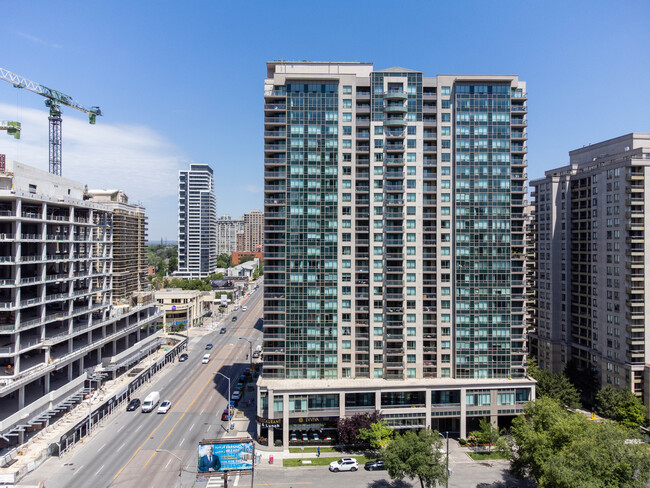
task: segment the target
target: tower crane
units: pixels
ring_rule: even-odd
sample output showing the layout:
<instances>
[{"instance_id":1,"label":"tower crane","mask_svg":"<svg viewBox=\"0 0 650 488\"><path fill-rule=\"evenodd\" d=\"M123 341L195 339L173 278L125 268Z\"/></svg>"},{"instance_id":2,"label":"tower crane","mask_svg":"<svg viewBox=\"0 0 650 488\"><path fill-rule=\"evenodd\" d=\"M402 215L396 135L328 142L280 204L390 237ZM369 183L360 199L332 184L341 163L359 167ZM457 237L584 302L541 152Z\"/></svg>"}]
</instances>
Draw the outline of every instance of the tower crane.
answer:
<instances>
[{"instance_id":1,"label":"tower crane","mask_svg":"<svg viewBox=\"0 0 650 488\"><path fill-rule=\"evenodd\" d=\"M46 98L45 105L50 109L49 122L49 172L61 176L62 174L62 161L61 152L62 140L61 129L62 125L61 110L61 105L65 105L85 113L89 115L89 120L90 124L95 124L96 117L102 115L100 108L96 106L89 108L85 107L76 101L70 96L56 90L49 88L0 67L0 79L8 82L12 84L17 88L23 88Z\"/></svg>"},{"instance_id":2,"label":"tower crane","mask_svg":"<svg viewBox=\"0 0 650 488\"><path fill-rule=\"evenodd\" d=\"M20 122L6 121L0 121L0 130L6 130L8 135L13 135L15 139L20 139L21 124Z\"/></svg>"}]
</instances>

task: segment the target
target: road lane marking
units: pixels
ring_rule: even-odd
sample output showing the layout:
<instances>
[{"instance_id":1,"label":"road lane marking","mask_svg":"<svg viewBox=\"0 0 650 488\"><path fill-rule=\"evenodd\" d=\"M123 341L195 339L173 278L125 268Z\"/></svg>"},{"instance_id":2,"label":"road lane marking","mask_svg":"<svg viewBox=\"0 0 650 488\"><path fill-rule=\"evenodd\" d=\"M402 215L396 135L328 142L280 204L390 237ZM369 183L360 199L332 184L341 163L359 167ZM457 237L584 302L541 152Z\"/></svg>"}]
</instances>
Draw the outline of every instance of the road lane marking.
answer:
<instances>
[{"instance_id":1,"label":"road lane marking","mask_svg":"<svg viewBox=\"0 0 650 488\"><path fill-rule=\"evenodd\" d=\"M103 469L105 465L102 465L99 469L95 474L96 477L102 469Z\"/></svg>"},{"instance_id":2,"label":"road lane marking","mask_svg":"<svg viewBox=\"0 0 650 488\"><path fill-rule=\"evenodd\" d=\"M192 430L193 429L195 424L193 423L190 428L189 430Z\"/></svg>"},{"instance_id":3,"label":"road lane marking","mask_svg":"<svg viewBox=\"0 0 650 488\"><path fill-rule=\"evenodd\" d=\"M184 443L185 439L184 437L180 443L179 442L179 447ZM146 464L145 465L146 467Z\"/></svg>"},{"instance_id":4,"label":"road lane marking","mask_svg":"<svg viewBox=\"0 0 650 488\"><path fill-rule=\"evenodd\" d=\"M104 444L98 449L97 448L97 452L101 451L107 444L106 443Z\"/></svg>"},{"instance_id":5,"label":"road lane marking","mask_svg":"<svg viewBox=\"0 0 650 488\"><path fill-rule=\"evenodd\" d=\"M239 480L240 480L240 476L241 475L237 474L234 481L234 486L238 486Z\"/></svg>"},{"instance_id":6,"label":"road lane marking","mask_svg":"<svg viewBox=\"0 0 650 488\"><path fill-rule=\"evenodd\" d=\"M166 440L173 431L176 426L182 419L207 386L213 379L216 373L216 371L212 371L209 375L208 381L207 381L191 403L186 409L171 430L163 440L160 445ZM115 480L125 469L155 433L163 424L165 419L151 432L147 438L138 448L126 463L115 475L113 479ZM192 388L208 370L206 369L198 375L191 385L187 388L185 392L177 402L181 403L185 396L190 392ZM235 348L232 348L217 367L217 371L220 369L228 358ZM245 332L252 332L256 330L253 325L253 329L242 329L243 335L250 335ZM156 455L155 450L145 464L145 467L151 459ZM220 350L218 356L225 350L226 346L223 346ZM236 330L240 330L239 326Z\"/></svg>"},{"instance_id":7,"label":"road lane marking","mask_svg":"<svg viewBox=\"0 0 650 488\"><path fill-rule=\"evenodd\" d=\"M124 426L122 426L121 428L120 426L120 430L119 428L117 432L119 433L122 429L123 431Z\"/></svg>"},{"instance_id":8,"label":"road lane marking","mask_svg":"<svg viewBox=\"0 0 650 488\"><path fill-rule=\"evenodd\" d=\"M82 464L82 466L75 470L72 475L74 476L82 470L84 466Z\"/></svg>"},{"instance_id":9,"label":"road lane marking","mask_svg":"<svg viewBox=\"0 0 650 488\"><path fill-rule=\"evenodd\" d=\"M138 432L142 426L142 424L134 431L137 432Z\"/></svg>"},{"instance_id":10,"label":"road lane marking","mask_svg":"<svg viewBox=\"0 0 650 488\"><path fill-rule=\"evenodd\" d=\"M204 409L202 409L200 413L201 416L204 412Z\"/></svg>"},{"instance_id":11,"label":"road lane marking","mask_svg":"<svg viewBox=\"0 0 650 488\"><path fill-rule=\"evenodd\" d=\"M120 446L120 450L125 446L125 442Z\"/></svg>"},{"instance_id":12,"label":"road lane marking","mask_svg":"<svg viewBox=\"0 0 650 488\"><path fill-rule=\"evenodd\" d=\"M170 456L170 458L165 466L164 470L165 469L167 469L167 468L171 462L172 458Z\"/></svg>"}]
</instances>

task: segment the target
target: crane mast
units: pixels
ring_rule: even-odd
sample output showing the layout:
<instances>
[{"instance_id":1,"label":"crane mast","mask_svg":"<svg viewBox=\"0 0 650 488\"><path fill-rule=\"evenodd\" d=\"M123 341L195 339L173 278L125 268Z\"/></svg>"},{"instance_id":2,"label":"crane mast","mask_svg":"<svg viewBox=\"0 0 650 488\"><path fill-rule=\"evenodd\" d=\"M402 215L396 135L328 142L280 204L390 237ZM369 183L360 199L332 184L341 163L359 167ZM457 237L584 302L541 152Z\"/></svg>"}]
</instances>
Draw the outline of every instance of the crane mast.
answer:
<instances>
[{"instance_id":1,"label":"crane mast","mask_svg":"<svg viewBox=\"0 0 650 488\"><path fill-rule=\"evenodd\" d=\"M45 104L50 110L49 119L49 172L61 176L62 174L62 128L61 105L67 106L88 114L90 124L95 124L97 116L102 116L100 108L96 106L88 108L82 105L70 96L25 78L3 68L0 68L0 79L10 83L17 88L22 88L42 96L46 98Z\"/></svg>"}]
</instances>

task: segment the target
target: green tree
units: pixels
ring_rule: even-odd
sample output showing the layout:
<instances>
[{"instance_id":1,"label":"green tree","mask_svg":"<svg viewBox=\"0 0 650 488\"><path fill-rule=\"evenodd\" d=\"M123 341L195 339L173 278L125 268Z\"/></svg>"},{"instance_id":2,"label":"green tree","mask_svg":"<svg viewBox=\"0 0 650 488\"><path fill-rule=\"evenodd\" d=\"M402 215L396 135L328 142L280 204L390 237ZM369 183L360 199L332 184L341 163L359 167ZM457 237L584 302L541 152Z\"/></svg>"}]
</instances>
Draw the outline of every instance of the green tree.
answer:
<instances>
[{"instance_id":1,"label":"green tree","mask_svg":"<svg viewBox=\"0 0 650 488\"><path fill-rule=\"evenodd\" d=\"M580 395L578 391L575 387L563 373L555 374L547 370L539 368L534 360L530 360L528 367L528 374L537 381L536 390L537 397L550 397L571 408L578 408L581 406L580 401Z\"/></svg>"},{"instance_id":2,"label":"green tree","mask_svg":"<svg viewBox=\"0 0 650 488\"><path fill-rule=\"evenodd\" d=\"M479 430L471 432L470 435L473 436L478 444L488 444L488 451L491 452L491 448L493 444L496 444L500 437L505 431L505 429L500 430L492 425L491 422L484 417L484 418L479 421Z\"/></svg>"},{"instance_id":3,"label":"green tree","mask_svg":"<svg viewBox=\"0 0 650 488\"><path fill-rule=\"evenodd\" d=\"M262 276L264 275L264 268L262 264L260 264L258 268L259 272L259 275Z\"/></svg>"},{"instance_id":4,"label":"green tree","mask_svg":"<svg viewBox=\"0 0 650 488\"><path fill-rule=\"evenodd\" d=\"M252 276L253 280L257 280L259 277L259 272L257 268L254 271Z\"/></svg>"},{"instance_id":5,"label":"green tree","mask_svg":"<svg viewBox=\"0 0 650 488\"><path fill-rule=\"evenodd\" d=\"M388 444L393 434L393 428L388 425L386 421L380 419L380 421L372 423L369 428L360 428L357 438L364 441L368 442L373 449L384 449Z\"/></svg>"},{"instance_id":6,"label":"green tree","mask_svg":"<svg viewBox=\"0 0 650 488\"><path fill-rule=\"evenodd\" d=\"M444 483L448 477L445 456L441 451L442 441L437 431L432 431L428 428L416 433L409 430L402 435L397 435L387 446L384 452L384 460L386 468L391 479L397 479L401 480L405 477L412 479L418 479L422 488L433 488L439 483Z\"/></svg>"},{"instance_id":7,"label":"green tree","mask_svg":"<svg viewBox=\"0 0 650 488\"><path fill-rule=\"evenodd\" d=\"M612 422L596 423L583 414L570 412L554 399L544 397L526 405L524 413L513 420L511 432L516 443L511 462L511 470L516 476L534 478L540 488L625 487L641 487L650 480L650 457L645 446L625 443L631 434L629 430Z\"/></svg>"},{"instance_id":8,"label":"green tree","mask_svg":"<svg viewBox=\"0 0 650 488\"><path fill-rule=\"evenodd\" d=\"M178 261L177 256L171 256L168 260L168 273L170 274L178 270Z\"/></svg>"},{"instance_id":9,"label":"green tree","mask_svg":"<svg viewBox=\"0 0 650 488\"><path fill-rule=\"evenodd\" d=\"M232 264L231 255L227 253L223 253L217 256L217 267L220 268L227 268L232 267Z\"/></svg>"},{"instance_id":10,"label":"green tree","mask_svg":"<svg viewBox=\"0 0 650 488\"><path fill-rule=\"evenodd\" d=\"M595 411L600 415L607 418L615 420L625 426L633 428L645 424L647 420L645 413L645 408L641 400L637 397L628 389L618 390L610 385L606 385L596 394L595 401Z\"/></svg>"},{"instance_id":11,"label":"green tree","mask_svg":"<svg viewBox=\"0 0 650 488\"><path fill-rule=\"evenodd\" d=\"M240 258L239 263L240 264L241 264L252 261L255 259L253 256L244 256Z\"/></svg>"}]
</instances>

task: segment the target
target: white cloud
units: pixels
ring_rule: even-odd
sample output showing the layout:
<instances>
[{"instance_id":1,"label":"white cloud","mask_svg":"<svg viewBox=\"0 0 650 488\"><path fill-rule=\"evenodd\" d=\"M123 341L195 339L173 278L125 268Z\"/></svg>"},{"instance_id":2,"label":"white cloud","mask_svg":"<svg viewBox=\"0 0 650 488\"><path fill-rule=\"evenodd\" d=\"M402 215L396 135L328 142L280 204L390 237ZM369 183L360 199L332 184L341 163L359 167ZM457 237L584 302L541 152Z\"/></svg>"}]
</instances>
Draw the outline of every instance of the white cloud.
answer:
<instances>
[{"instance_id":1,"label":"white cloud","mask_svg":"<svg viewBox=\"0 0 650 488\"><path fill-rule=\"evenodd\" d=\"M176 231L176 202L178 170L187 166L187 159L178 147L147 126L110 124L104 117L98 117L96 125L90 125L85 115L63 107L62 141L62 176L87 184L89 188L115 188L125 190L131 202L143 202L150 217L150 235L154 238L163 235L173 235ZM14 106L0 103L0 113L3 119L20 121L22 125L21 138L17 140L0 132L0 152L17 161L47 171L48 167L48 114L47 110L18 109ZM156 221L166 228L156 228Z\"/></svg>"},{"instance_id":2,"label":"white cloud","mask_svg":"<svg viewBox=\"0 0 650 488\"><path fill-rule=\"evenodd\" d=\"M54 43L50 43L37 37L23 32L17 31L15 31L15 33L24 38L34 43L44 46L57 49L61 48L62 47L58 44Z\"/></svg>"}]
</instances>

